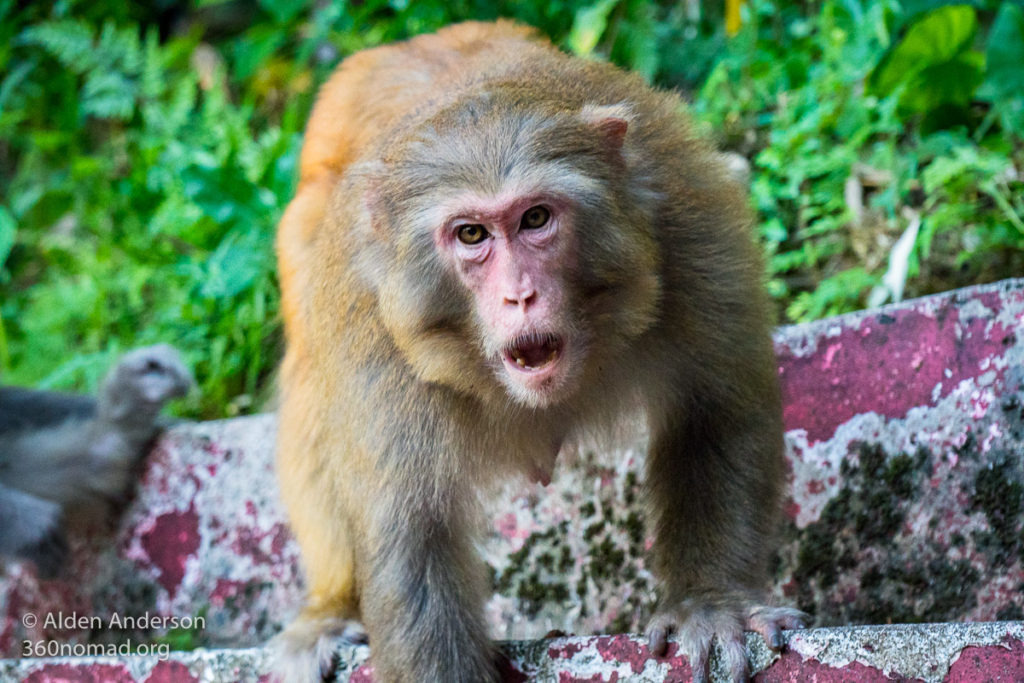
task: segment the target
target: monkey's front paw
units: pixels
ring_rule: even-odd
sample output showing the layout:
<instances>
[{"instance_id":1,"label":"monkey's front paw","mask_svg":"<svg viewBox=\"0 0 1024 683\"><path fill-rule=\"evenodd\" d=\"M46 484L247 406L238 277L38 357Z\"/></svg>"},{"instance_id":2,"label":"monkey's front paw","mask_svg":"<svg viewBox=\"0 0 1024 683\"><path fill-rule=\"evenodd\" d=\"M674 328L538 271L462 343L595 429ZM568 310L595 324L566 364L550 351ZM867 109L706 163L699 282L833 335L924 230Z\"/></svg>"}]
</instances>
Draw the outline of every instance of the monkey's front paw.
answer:
<instances>
[{"instance_id":1,"label":"monkey's front paw","mask_svg":"<svg viewBox=\"0 0 1024 683\"><path fill-rule=\"evenodd\" d=\"M274 672L281 683L316 683L333 680L338 666L336 647L339 641L354 645L367 643L368 639L365 631L358 622L337 617L311 618L300 616L279 634L271 644Z\"/></svg>"},{"instance_id":2,"label":"monkey's front paw","mask_svg":"<svg viewBox=\"0 0 1024 683\"><path fill-rule=\"evenodd\" d=\"M731 680L737 682L749 680L749 668L743 632L743 620L739 611L709 607L691 600L684 600L673 609L663 609L654 616L648 625L646 632L651 652L656 656L664 655L667 651L669 635L675 634L681 650L687 657L691 668L693 683L706 683L709 679L709 662L713 637L717 637L722 649Z\"/></svg>"},{"instance_id":3,"label":"monkey's front paw","mask_svg":"<svg viewBox=\"0 0 1024 683\"><path fill-rule=\"evenodd\" d=\"M646 632L651 652L658 657L666 653L669 635L675 634L682 652L688 657L694 683L706 683L709 679L709 665L712 640L717 638L730 679L735 683L749 680L749 664L743 631L745 627L762 635L770 647L777 650L783 646L782 628L802 628L805 615L796 609L755 605L745 608L713 606L693 600L684 600L674 608L659 611L650 622Z\"/></svg>"}]
</instances>

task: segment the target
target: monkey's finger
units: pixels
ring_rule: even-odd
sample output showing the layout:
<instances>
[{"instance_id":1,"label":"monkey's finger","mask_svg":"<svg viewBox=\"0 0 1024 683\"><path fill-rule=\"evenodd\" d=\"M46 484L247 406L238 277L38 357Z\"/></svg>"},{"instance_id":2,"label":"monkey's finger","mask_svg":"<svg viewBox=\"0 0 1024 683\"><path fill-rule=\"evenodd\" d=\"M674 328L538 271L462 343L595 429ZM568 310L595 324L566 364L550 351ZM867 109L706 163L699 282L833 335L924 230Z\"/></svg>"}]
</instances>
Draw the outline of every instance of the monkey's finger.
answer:
<instances>
[{"instance_id":1,"label":"monkey's finger","mask_svg":"<svg viewBox=\"0 0 1024 683\"><path fill-rule=\"evenodd\" d=\"M663 656L667 650L667 645L668 629L664 626L651 626L648 630L648 647L651 653L655 656Z\"/></svg>"},{"instance_id":2,"label":"monkey's finger","mask_svg":"<svg viewBox=\"0 0 1024 683\"><path fill-rule=\"evenodd\" d=\"M752 630L760 635L771 649L777 651L781 650L784 644L784 641L779 624L773 621L756 623L752 625Z\"/></svg>"},{"instance_id":3,"label":"monkey's finger","mask_svg":"<svg viewBox=\"0 0 1024 683\"><path fill-rule=\"evenodd\" d=\"M714 633L714 628L710 621L705 618L692 616L683 623L679 632L679 639L682 650L686 653L691 669L693 683L708 683L709 679L711 646Z\"/></svg>"},{"instance_id":4,"label":"monkey's finger","mask_svg":"<svg viewBox=\"0 0 1024 683\"><path fill-rule=\"evenodd\" d=\"M745 639L741 630L737 629L734 633L720 635L719 639L722 649L723 656L729 673L731 683L747 683L750 677L748 656L745 643Z\"/></svg>"},{"instance_id":5,"label":"monkey's finger","mask_svg":"<svg viewBox=\"0 0 1024 683\"><path fill-rule=\"evenodd\" d=\"M802 628L806 615L798 610L784 607L772 607L762 606L751 609L746 620L746 628L759 633L772 650L781 650L785 644L785 640L781 630L785 628Z\"/></svg>"},{"instance_id":6,"label":"monkey's finger","mask_svg":"<svg viewBox=\"0 0 1024 683\"><path fill-rule=\"evenodd\" d=\"M648 624L646 631L648 642L648 650L655 656L663 656L667 651L669 635L676 630L677 618L668 614L656 614Z\"/></svg>"},{"instance_id":7,"label":"monkey's finger","mask_svg":"<svg viewBox=\"0 0 1024 683\"><path fill-rule=\"evenodd\" d=\"M691 674L693 683L709 683L710 657L710 643L705 643L688 657L691 669Z\"/></svg>"}]
</instances>

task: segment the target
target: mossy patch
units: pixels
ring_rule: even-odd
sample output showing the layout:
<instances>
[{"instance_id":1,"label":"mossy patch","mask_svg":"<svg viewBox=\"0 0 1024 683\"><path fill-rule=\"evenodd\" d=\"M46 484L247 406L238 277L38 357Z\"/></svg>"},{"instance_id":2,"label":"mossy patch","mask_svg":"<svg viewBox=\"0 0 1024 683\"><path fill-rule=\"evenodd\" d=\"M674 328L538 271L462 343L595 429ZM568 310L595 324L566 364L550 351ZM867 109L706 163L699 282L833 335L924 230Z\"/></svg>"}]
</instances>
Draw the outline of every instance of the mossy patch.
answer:
<instances>
[{"instance_id":1,"label":"mossy patch","mask_svg":"<svg viewBox=\"0 0 1024 683\"><path fill-rule=\"evenodd\" d=\"M560 604L578 606L581 617L603 612L606 604L600 604L606 595L625 596L622 604L616 606L615 617L602 631L621 632L639 627L638 616L649 606L644 602L650 597L650 588L643 568L645 525L642 515L629 505L615 499L615 487L604 487L591 499L578 503L578 523L562 522L557 529L547 529L530 535L519 550L510 555L507 569L492 574L492 583L497 591L516 600L519 610L530 619L538 616L545 607ZM633 472L625 477L624 497L626 501L637 499L641 484ZM583 541L583 552L577 555L572 549L579 547L579 541ZM570 539L574 527L580 531L577 540Z\"/></svg>"},{"instance_id":2,"label":"mossy patch","mask_svg":"<svg viewBox=\"0 0 1024 683\"><path fill-rule=\"evenodd\" d=\"M958 619L975 604L981 574L965 560L947 561L945 549L936 542L924 541L931 549L920 557L907 557L902 540L908 533L908 514L927 485L934 456L924 447L910 453L886 453L879 443L851 443L851 455L841 463L842 485L836 495L826 504L818 520L799 531L791 525L788 534L798 549L792 574L799 608L816 615L818 624L873 623L907 623ZM993 494L1008 494L1004 478L986 483ZM930 534L940 528L939 519L925 521Z\"/></svg>"}]
</instances>

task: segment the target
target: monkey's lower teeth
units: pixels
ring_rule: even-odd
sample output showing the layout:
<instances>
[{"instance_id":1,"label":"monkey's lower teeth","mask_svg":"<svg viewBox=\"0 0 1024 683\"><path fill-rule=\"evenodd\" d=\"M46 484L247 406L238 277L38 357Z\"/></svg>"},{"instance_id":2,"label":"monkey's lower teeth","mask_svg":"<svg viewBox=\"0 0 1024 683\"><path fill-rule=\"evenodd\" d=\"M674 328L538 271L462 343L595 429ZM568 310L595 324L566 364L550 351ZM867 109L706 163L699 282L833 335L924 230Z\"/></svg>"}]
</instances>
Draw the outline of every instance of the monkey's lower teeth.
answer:
<instances>
[{"instance_id":1,"label":"monkey's lower teeth","mask_svg":"<svg viewBox=\"0 0 1024 683\"><path fill-rule=\"evenodd\" d=\"M554 361L558 355L558 350L554 349L549 353L547 357L539 361L534 361L533 364L528 363L526 358L517 352L513 351L511 355L517 366L530 370L534 370L545 366Z\"/></svg>"},{"instance_id":2,"label":"monkey's lower teeth","mask_svg":"<svg viewBox=\"0 0 1024 683\"><path fill-rule=\"evenodd\" d=\"M560 357L562 348L562 341L553 334L535 335L523 335L507 347L504 352L505 361L510 364L514 364L523 371L535 371L540 370L551 364Z\"/></svg>"}]
</instances>

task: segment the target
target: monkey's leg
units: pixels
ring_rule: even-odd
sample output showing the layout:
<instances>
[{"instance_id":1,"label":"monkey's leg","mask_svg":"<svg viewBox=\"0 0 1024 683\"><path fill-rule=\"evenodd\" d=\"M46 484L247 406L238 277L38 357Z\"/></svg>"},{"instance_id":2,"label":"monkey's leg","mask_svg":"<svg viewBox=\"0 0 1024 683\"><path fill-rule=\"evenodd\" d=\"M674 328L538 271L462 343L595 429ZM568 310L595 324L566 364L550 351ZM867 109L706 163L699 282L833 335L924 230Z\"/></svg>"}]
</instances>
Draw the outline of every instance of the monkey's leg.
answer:
<instances>
[{"instance_id":1,"label":"monkey's leg","mask_svg":"<svg viewBox=\"0 0 1024 683\"><path fill-rule=\"evenodd\" d=\"M306 605L300 614L273 641L275 671L281 680L287 683L305 683L331 679L336 667L335 648L339 640L357 644L367 642L366 634L358 620L358 597L355 579L355 563L352 536L335 500L325 500L332 492L322 479L320 486L307 492L302 505L290 505L291 527L302 550L308 586ZM288 491L296 473L279 470L284 491Z\"/></svg>"},{"instance_id":2,"label":"monkey's leg","mask_svg":"<svg viewBox=\"0 0 1024 683\"><path fill-rule=\"evenodd\" d=\"M481 615L487 581L482 560L478 558L467 530L469 509L460 509L466 491L450 490L435 497L424 490L423 482L404 482L403 486L376 500L371 532L374 545L360 571L362 609L369 632L376 680L382 683L418 683L429 681L452 683L485 683L499 680L494 653Z\"/></svg>"},{"instance_id":3,"label":"monkey's leg","mask_svg":"<svg viewBox=\"0 0 1024 683\"><path fill-rule=\"evenodd\" d=\"M737 405L735 396L702 392L684 408L671 412L663 425L654 428L646 482L650 492L654 535L653 562L660 589L660 605L647 630L653 654L665 654L668 634L675 633L690 662L695 683L708 680L709 655L713 636L720 641L733 682L749 678L743 628L757 630L775 650L783 645L779 628L801 628L801 611L763 605L767 567L777 515L782 462L782 441L777 406L769 395L761 402Z\"/></svg>"}]
</instances>

